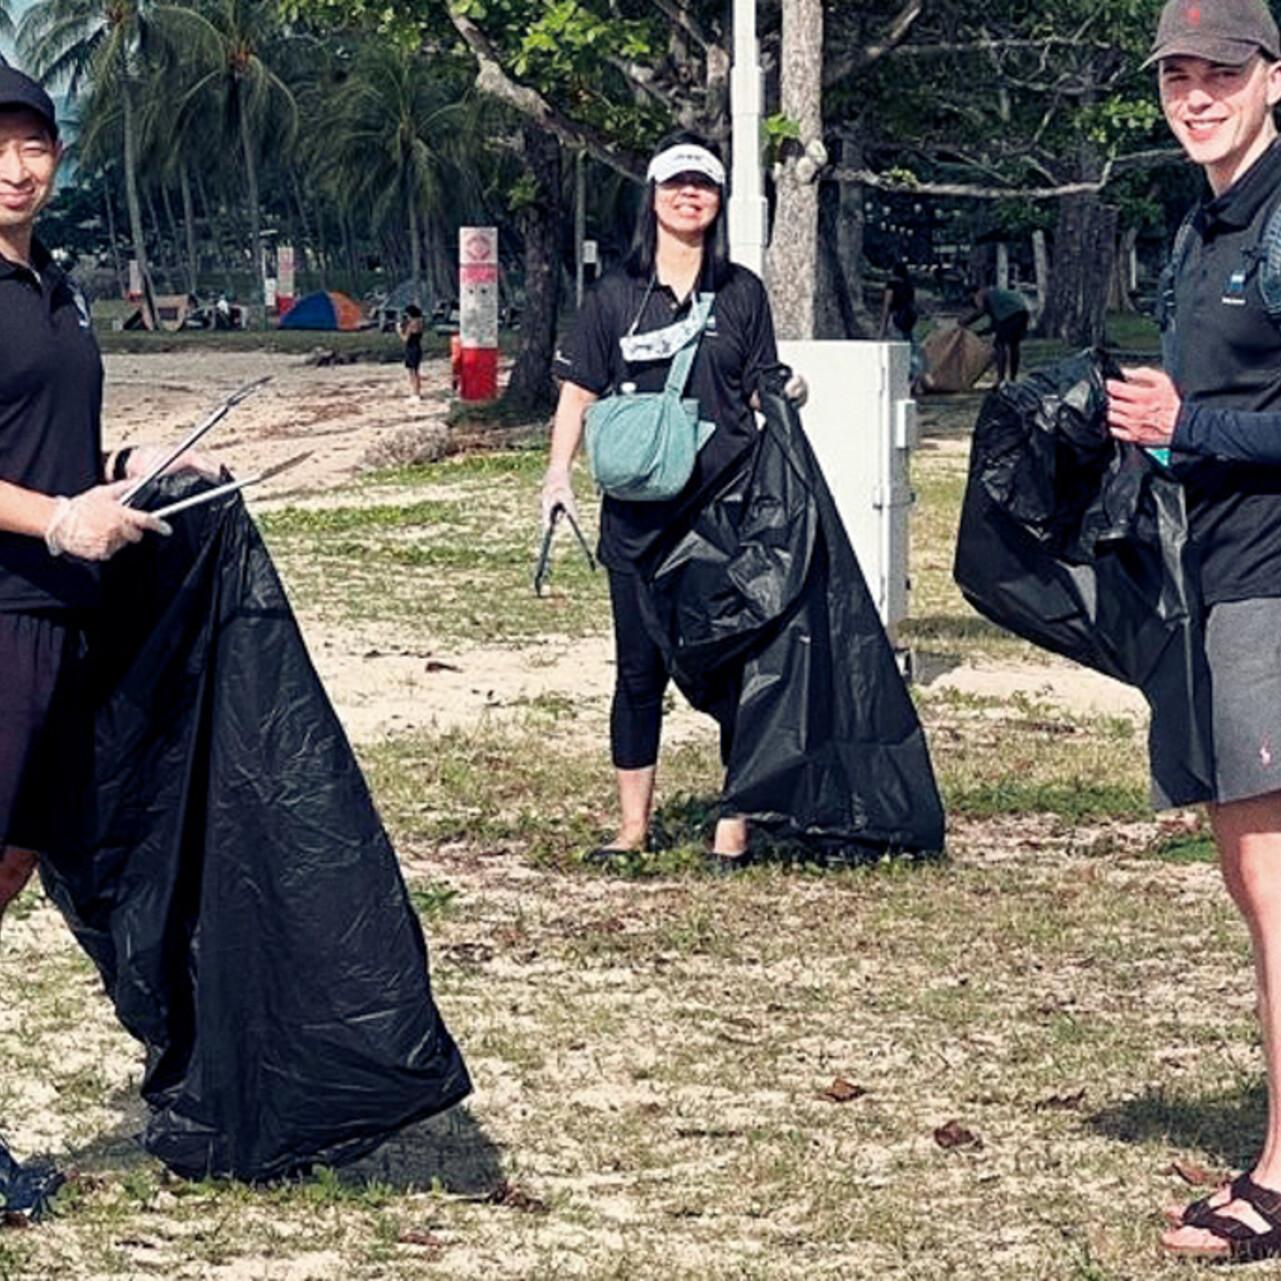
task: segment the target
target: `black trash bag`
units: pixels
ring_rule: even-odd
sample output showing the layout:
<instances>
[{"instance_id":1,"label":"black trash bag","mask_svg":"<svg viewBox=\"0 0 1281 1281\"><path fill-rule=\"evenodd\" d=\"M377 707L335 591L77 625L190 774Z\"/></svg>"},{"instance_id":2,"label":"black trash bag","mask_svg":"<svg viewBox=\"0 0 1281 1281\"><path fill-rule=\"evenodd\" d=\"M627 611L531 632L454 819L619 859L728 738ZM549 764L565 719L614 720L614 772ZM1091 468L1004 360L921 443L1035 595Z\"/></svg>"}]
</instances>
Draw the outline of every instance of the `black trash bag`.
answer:
<instances>
[{"instance_id":1,"label":"black trash bag","mask_svg":"<svg viewBox=\"0 0 1281 1281\"><path fill-rule=\"evenodd\" d=\"M953 574L966 599L987 618L1035 644L1141 689L1151 708L1149 743L1155 807L1166 808L1202 802L1213 797L1213 752L1198 565L1189 537L1183 490L1172 474L1143 448L1116 441L1107 430L1105 378L1121 375L1105 354L1084 353L989 393L976 422Z\"/></svg>"},{"instance_id":2,"label":"black trash bag","mask_svg":"<svg viewBox=\"0 0 1281 1281\"><path fill-rule=\"evenodd\" d=\"M239 497L228 497L174 516L172 538L149 537L111 560L104 576L104 604L77 695L96 708L92 759L66 800L67 830L42 866L46 889L97 966L121 1021L147 1048L143 1096L151 1110L143 1140L149 1151L180 1175L265 1180L358 1158L402 1127L457 1104L471 1089L466 1067L431 999L424 938L395 857L347 739L314 669L269 556ZM156 506L208 484L189 479L164 482Z\"/></svg>"},{"instance_id":3,"label":"black trash bag","mask_svg":"<svg viewBox=\"0 0 1281 1281\"><path fill-rule=\"evenodd\" d=\"M65 1177L49 1163L41 1160L30 1161L24 1165L18 1163L2 1140L0 1140L0 1221L16 1221L19 1225L37 1221L49 1212L54 1197L65 1181Z\"/></svg>"},{"instance_id":4,"label":"black trash bag","mask_svg":"<svg viewBox=\"0 0 1281 1281\"><path fill-rule=\"evenodd\" d=\"M644 623L663 651L674 679L692 705L715 716L733 736L722 807L782 835L853 852L938 852L944 844L944 818L923 731L849 541L795 410L777 388L762 395L765 426L755 443L693 497L641 567Z\"/></svg>"}]
</instances>

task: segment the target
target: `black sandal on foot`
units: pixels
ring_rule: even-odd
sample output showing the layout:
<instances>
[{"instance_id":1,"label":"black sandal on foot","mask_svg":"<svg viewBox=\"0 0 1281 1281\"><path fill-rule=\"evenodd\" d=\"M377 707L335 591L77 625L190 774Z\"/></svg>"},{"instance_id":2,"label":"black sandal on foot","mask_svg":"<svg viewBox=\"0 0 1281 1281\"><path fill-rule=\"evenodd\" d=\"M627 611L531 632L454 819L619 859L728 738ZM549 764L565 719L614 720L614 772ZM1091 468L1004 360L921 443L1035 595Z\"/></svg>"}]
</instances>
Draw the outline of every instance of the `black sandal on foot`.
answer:
<instances>
[{"instance_id":1,"label":"black sandal on foot","mask_svg":"<svg viewBox=\"0 0 1281 1281\"><path fill-rule=\"evenodd\" d=\"M754 856L748 851L735 855L712 851L704 853L704 868L710 874L716 876L731 876L741 872L752 864Z\"/></svg>"},{"instance_id":2,"label":"black sandal on foot","mask_svg":"<svg viewBox=\"0 0 1281 1281\"><path fill-rule=\"evenodd\" d=\"M1209 1208L1199 1209L1200 1202L1187 1208L1196 1213L1196 1220L1185 1225L1208 1232L1224 1243L1218 1248L1163 1246L1165 1252L1175 1257L1248 1263L1281 1255L1281 1193L1261 1186L1247 1174L1242 1174L1230 1184L1234 1200L1247 1204L1268 1226L1262 1233L1242 1220Z\"/></svg>"},{"instance_id":3,"label":"black sandal on foot","mask_svg":"<svg viewBox=\"0 0 1281 1281\"><path fill-rule=\"evenodd\" d=\"M600 868L616 866L630 858L635 857L643 853L642 849L623 847L603 846L594 849L583 855L582 860L583 864Z\"/></svg>"},{"instance_id":4,"label":"black sandal on foot","mask_svg":"<svg viewBox=\"0 0 1281 1281\"><path fill-rule=\"evenodd\" d=\"M1168 1215L1170 1226L1175 1227L1185 1226L1200 1227L1205 1216L1216 1213L1239 1196L1244 1186L1242 1182L1247 1176L1241 1173L1209 1194ZM1223 1193L1227 1193L1227 1199L1216 1205L1211 1205L1212 1199Z\"/></svg>"}]
</instances>

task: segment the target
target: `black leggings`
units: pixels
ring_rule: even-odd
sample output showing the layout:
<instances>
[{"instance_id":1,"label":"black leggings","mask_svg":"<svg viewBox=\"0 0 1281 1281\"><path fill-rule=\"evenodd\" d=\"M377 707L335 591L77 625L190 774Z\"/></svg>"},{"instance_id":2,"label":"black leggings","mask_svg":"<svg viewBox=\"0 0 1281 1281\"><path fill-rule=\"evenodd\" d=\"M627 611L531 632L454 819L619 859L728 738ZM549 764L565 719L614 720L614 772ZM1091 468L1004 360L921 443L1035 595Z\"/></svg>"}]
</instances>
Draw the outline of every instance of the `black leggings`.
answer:
<instances>
[{"instance_id":1,"label":"black leggings","mask_svg":"<svg viewBox=\"0 0 1281 1281\"><path fill-rule=\"evenodd\" d=\"M1011 381L1017 380L1020 362L1020 346L1028 331L1030 317L1026 311L1022 311L993 326L993 334L998 380L1004 381L1007 375Z\"/></svg>"},{"instance_id":2,"label":"black leggings","mask_svg":"<svg viewBox=\"0 0 1281 1281\"><path fill-rule=\"evenodd\" d=\"M656 764L660 739L664 697L669 675L662 653L645 629L638 600L638 581L635 574L609 569L609 583L615 635L616 679L610 722L612 760L615 768L622 770L649 768ZM723 762L728 762L732 740L732 715L721 719L721 754Z\"/></svg>"}]
</instances>

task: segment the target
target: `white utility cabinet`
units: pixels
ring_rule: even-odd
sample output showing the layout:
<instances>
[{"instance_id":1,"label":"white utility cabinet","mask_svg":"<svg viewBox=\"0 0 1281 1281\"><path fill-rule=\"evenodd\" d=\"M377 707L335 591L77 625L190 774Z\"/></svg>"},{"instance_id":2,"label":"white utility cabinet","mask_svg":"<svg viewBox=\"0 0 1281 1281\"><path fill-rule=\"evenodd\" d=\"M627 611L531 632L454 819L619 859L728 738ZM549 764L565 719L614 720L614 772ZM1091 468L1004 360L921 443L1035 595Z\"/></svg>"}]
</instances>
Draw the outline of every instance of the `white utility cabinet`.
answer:
<instances>
[{"instance_id":1,"label":"white utility cabinet","mask_svg":"<svg viewBox=\"0 0 1281 1281\"><path fill-rule=\"evenodd\" d=\"M909 513L915 497L910 484L910 454L918 442L916 407L910 388L910 348L907 343L815 340L779 342L780 359L804 376L809 385L809 399L802 411L803 423L887 631L906 668L910 665L898 633L909 612Z\"/></svg>"}]
</instances>

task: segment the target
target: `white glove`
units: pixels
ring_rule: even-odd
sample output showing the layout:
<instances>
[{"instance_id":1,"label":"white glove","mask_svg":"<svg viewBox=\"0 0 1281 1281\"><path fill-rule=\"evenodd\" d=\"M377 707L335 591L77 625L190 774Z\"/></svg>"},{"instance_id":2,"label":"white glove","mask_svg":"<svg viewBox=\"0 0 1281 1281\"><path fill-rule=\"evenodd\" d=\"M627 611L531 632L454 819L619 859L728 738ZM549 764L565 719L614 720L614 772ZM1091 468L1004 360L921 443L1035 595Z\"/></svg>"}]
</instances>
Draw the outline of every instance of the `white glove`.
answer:
<instances>
[{"instance_id":1,"label":"white glove","mask_svg":"<svg viewBox=\"0 0 1281 1281\"><path fill-rule=\"evenodd\" d=\"M544 530L551 524L553 511L559 506L577 523L581 523L573 491L570 475L567 469L549 467L545 475L541 493L541 511L542 523Z\"/></svg>"},{"instance_id":2,"label":"white glove","mask_svg":"<svg viewBox=\"0 0 1281 1281\"><path fill-rule=\"evenodd\" d=\"M168 536L173 531L166 522L149 513L122 506L119 500L133 482L123 480L89 489L71 498L59 497L54 515L45 531L44 538L51 555L57 556L65 554L89 561L106 561L127 544L139 542L147 530Z\"/></svg>"},{"instance_id":3,"label":"white glove","mask_svg":"<svg viewBox=\"0 0 1281 1281\"><path fill-rule=\"evenodd\" d=\"M798 410L804 406L808 398L808 384L804 377L798 373L793 372L785 384L783 390L784 395Z\"/></svg>"},{"instance_id":4,"label":"white glove","mask_svg":"<svg viewBox=\"0 0 1281 1281\"><path fill-rule=\"evenodd\" d=\"M147 475L170 452L170 448L162 445L145 444L132 447L125 462L124 477L130 480L137 480ZM178 456L161 474L167 475L185 471L194 471L211 479L218 479L220 472L218 466L206 455L197 450L187 450Z\"/></svg>"}]
</instances>

